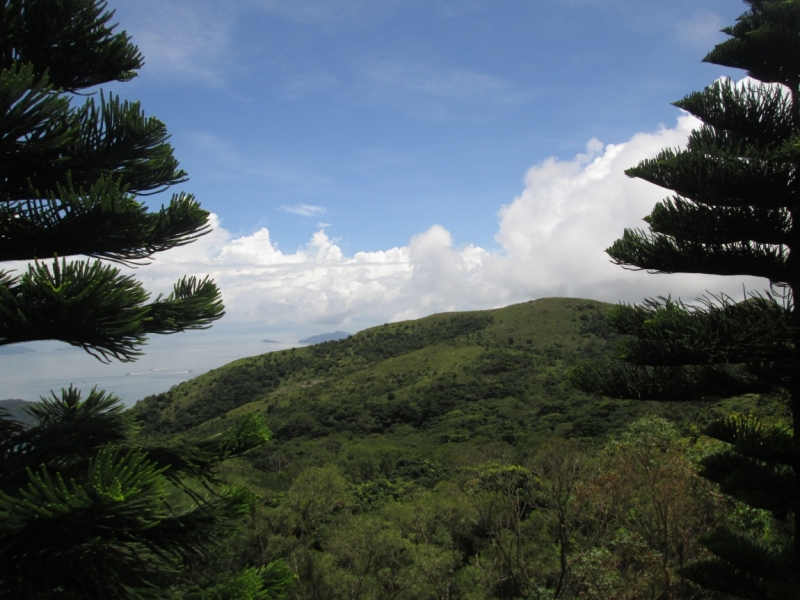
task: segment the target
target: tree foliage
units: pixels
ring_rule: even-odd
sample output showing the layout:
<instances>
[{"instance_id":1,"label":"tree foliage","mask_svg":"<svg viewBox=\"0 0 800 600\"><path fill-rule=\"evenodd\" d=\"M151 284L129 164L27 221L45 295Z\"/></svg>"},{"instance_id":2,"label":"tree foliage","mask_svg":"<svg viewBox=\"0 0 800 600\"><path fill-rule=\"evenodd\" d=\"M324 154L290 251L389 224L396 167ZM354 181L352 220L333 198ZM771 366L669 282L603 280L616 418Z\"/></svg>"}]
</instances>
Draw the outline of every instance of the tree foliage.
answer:
<instances>
[{"instance_id":1,"label":"tree foliage","mask_svg":"<svg viewBox=\"0 0 800 600\"><path fill-rule=\"evenodd\" d=\"M173 155L164 123L144 115L141 105L91 91L95 85L134 78L144 59L125 33L115 33L105 2L94 0L6 0L0 3L0 261L29 261L22 274L0 270L0 345L53 338L83 348L101 360L135 361L148 334L168 334L207 327L224 314L219 291L210 279L182 278L169 294L151 298L140 283L113 264L145 264L155 253L192 242L208 231L208 215L190 194L175 193L167 205L151 212L141 198L187 180ZM93 389L85 399L71 387L29 407L36 424L27 427L3 414L0 422L0 596L19 598L142 598L179 596L189 583L188 574L208 563L236 520L252 505L253 496L243 488L216 486L215 469L220 462L263 444L270 435L261 417L245 417L217 437L144 446L135 437L138 425L115 396ZM293 576L277 562L271 566L255 565L220 582L199 578L198 597L281 598Z\"/></svg>"},{"instance_id":2,"label":"tree foliage","mask_svg":"<svg viewBox=\"0 0 800 600\"><path fill-rule=\"evenodd\" d=\"M725 597L705 592L676 574L681 565L704 554L695 536L711 532L721 519L720 501L699 478L691 455L702 452L704 441L681 436L676 426L662 418L648 417L634 422L617 436L591 448L573 440L551 439L527 456L478 462L458 468L444 468L427 459L415 461L414 468L399 468L390 474L376 473L366 482L336 464L306 467L282 492L268 492L267 501L246 518L248 524L229 546L232 565L258 557L262 562L281 557L300 575L291 597L299 600L362 599L496 600L573 598L634 600L662 598L720 600ZM426 481L421 472L438 472L437 482Z\"/></svg>"},{"instance_id":3,"label":"tree foliage","mask_svg":"<svg viewBox=\"0 0 800 600\"><path fill-rule=\"evenodd\" d=\"M209 495L197 493L195 482L214 482L213 468L221 461L266 441L270 433L260 417L246 417L223 436L195 443L142 447L136 440L136 422L115 397L93 389L84 401L77 390L70 388L29 408L40 424L26 429L14 421L3 419L0 486L0 525L2 529L1 557L7 567L0 578L0 591L13 597L120 598L173 597L187 566L207 561L252 500L245 488L226 488Z\"/></svg>"},{"instance_id":4,"label":"tree foliage","mask_svg":"<svg viewBox=\"0 0 800 600\"><path fill-rule=\"evenodd\" d=\"M208 215L190 194L178 193L158 211L150 212L138 196L159 192L187 179L172 152L166 127L156 118L146 117L139 103L132 103L113 96L90 97L77 107L71 94L112 80L129 81L142 64L142 56L125 33L114 33L104 2L84 0L11 0L2 3L0 102L0 261L35 261L22 275L0 274L0 345L53 338L81 347L103 359L134 360L147 334L204 328L223 315L218 288L208 279L185 278L176 284L171 294L152 300L137 280L104 263L83 260L67 261L56 257L82 255L124 264L141 264L160 251L186 244L208 231Z\"/></svg>"},{"instance_id":5,"label":"tree foliage","mask_svg":"<svg viewBox=\"0 0 800 600\"><path fill-rule=\"evenodd\" d=\"M676 192L656 206L646 219L648 230L627 230L607 251L614 262L625 267L663 273L677 272L756 276L770 280L771 290L736 303L729 296L706 297L696 306L666 298L617 307L607 319L611 328L624 336L615 362L584 364L571 374L580 388L612 397L679 401L721 399L744 394L772 394L783 399L792 415L791 425L768 423L746 417L725 419L710 426L708 434L728 444L725 450L705 458L703 473L725 492L750 507L766 510L795 527L794 542L779 549L763 547L739 531L720 530L703 538L715 557L686 567L682 572L702 584L746 598L794 598L800 596L800 528L798 521L798 426L800 422L800 315L795 307L800 283L797 213L800 197L798 182L800 126L800 3L795 0L745 0L750 9L723 31L730 37L707 54L704 61L746 70L749 78L739 83L724 78L674 104L699 118L703 124L691 134L685 149L667 149L625 173Z\"/></svg>"}]
</instances>

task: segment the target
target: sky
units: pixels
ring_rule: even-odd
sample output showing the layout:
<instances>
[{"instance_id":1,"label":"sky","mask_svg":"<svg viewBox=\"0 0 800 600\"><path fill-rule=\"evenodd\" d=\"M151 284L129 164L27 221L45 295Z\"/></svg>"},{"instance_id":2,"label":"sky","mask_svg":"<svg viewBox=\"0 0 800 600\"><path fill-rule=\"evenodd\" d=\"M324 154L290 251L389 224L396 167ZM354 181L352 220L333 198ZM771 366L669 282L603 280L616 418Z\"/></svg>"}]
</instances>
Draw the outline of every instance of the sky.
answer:
<instances>
[{"instance_id":1,"label":"sky","mask_svg":"<svg viewBox=\"0 0 800 600\"><path fill-rule=\"evenodd\" d=\"M741 296L743 290L763 290L763 280L636 273L611 264L603 251L628 227L643 227L642 218L670 192L625 176L623 171L666 147L681 147L696 121L670 104L724 76L742 80L745 73L700 62L746 5L736 0L129 0L108 0L118 22L144 54L146 64L134 81L104 86L104 90L141 103L145 112L166 122L176 156L191 179L169 193L146 199L155 208L177 191L191 192L210 213L214 231L194 244L162 253L134 274L154 293L165 292L182 274L211 275L222 288L227 314L213 330L315 333L337 330L353 332L373 325L445 311L487 309L548 296L572 296L616 302L668 294L691 301L707 291Z\"/></svg>"}]
</instances>

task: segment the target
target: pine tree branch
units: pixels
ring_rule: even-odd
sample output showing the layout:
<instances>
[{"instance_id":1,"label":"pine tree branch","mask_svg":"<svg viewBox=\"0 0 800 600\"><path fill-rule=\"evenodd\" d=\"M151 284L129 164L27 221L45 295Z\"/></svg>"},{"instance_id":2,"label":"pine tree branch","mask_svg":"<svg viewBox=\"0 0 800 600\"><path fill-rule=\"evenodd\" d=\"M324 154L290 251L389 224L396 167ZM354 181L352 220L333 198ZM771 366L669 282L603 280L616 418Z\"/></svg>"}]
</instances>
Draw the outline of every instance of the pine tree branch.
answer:
<instances>
[{"instance_id":1,"label":"pine tree branch","mask_svg":"<svg viewBox=\"0 0 800 600\"><path fill-rule=\"evenodd\" d=\"M717 45L702 61L706 62L746 70L748 76L763 82L773 82L791 85L800 71L800 40L797 35L800 25L800 7L794 2L766 2L759 0L750 3L755 8L738 17L736 25L722 30L732 38Z\"/></svg>"},{"instance_id":2,"label":"pine tree branch","mask_svg":"<svg viewBox=\"0 0 800 600\"><path fill-rule=\"evenodd\" d=\"M46 68L50 73L51 80L56 87L67 90L77 90L113 81L129 81L143 64L143 57L125 32L114 34L115 25L107 25L115 13L106 10L107 2L79 0L61 0L54 2L39 0L12 0L3 3L0 16L0 68L9 68L14 62L31 63L37 66L37 75L41 76Z\"/></svg>"},{"instance_id":3,"label":"pine tree branch","mask_svg":"<svg viewBox=\"0 0 800 600\"><path fill-rule=\"evenodd\" d=\"M203 210L190 194L174 194L168 206L153 214L132 196L126 194L119 182L109 178L101 178L86 192L58 185L57 194L47 199L12 202L0 207L0 260L32 260L58 254L64 256L83 255L131 265L141 264L158 252L190 243L208 232L208 212Z\"/></svg>"},{"instance_id":4,"label":"pine tree branch","mask_svg":"<svg viewBox=\"0 0 800 600\"><path fill-rule=\"evenodd\" d=\"M763 581L751 574L745 569L736 569L729 563L720 559L715 558L695 561L679 570L679 574L707 589L725 593L746 600L763 600L767 597L767 588Z\"/></svg>"},{"instance_id":5,"label":"pine tree branch","mask_svg":"<svg viewBox=\"0 0 800 600\"><path fill-rule=\"evenodd\" d=\"M796 479L789 468L756 460L740 454L732 449L705 457L701 462L702 468L700 472L701 476L718 483L722 492L750 506L772 512L777 519L783 519L794 510L798 491Z\"/></svg>"},{"instance_id":6,"label":"pine tree branch","mask_svg":"<svg viewBox=\"0 0 800 600\"><path fill-rule=\"evenodd\" d=\"M149 194L161 192L173 184L184 182L187 178L186 173L178 168L165 125L158 119L144 116L139 103L121 102L118 97L112 97L107 101L101 96L99 108L91 98L81 107L48 121L59 132L58 145L48 138L48 142L52 147L52 156L42 155L42 145L37 137L30 137L23 133L0 148L4 152L1 172L4 177L0 186L0 201L37 200L57 195L59 189L91 189L101 178L113 179L129 194ZM42 108L26 121L21 117L7 125L16 125L18 130L31 125L28 121L36 117L45 118L44 108L54 112L59 106L51 107L54 102L41 101L33 108Z\"/></svg>"},{"instance_id":7,"label":"pine tree branch","mask_svg":"<svg viewBox=\"0 0 800 600\"><path fill-rule=\"evenodd\" d=\"M691 306L666 298L646 300L642 305L619 305L610 311L606 319L606 325L619 334L628 336L617 345L618 358L631 364L659 366L699 365L780 362L793 350L791 311L771 297L753 296L744 302L736 303L726 296L703 298L699 306Z\"/></svg>"},{"instance_id":8,"label":"pine tree branch","mask_svg":"<svg viewBox=\"0 0 800 600\"><path fill-rule=\"evenodd\" d=\"M173 293L166 297L159 296L154 302L147 304L148 295L139 283L129 276L122 276L118 269L96 262L90 264L84 261L68 262L55 260L52 269L36 261L23 276L14 278L6 274L0 274L0 345L34 340L57 339L83 348L102 361L108 362L112 357L123 362L135 360L148 334L157 333L166 334L209 327L212 322L222 317L224 313L218 288L208 279L185 278L176 284Z\"/></svg>"},{"instance_id":9,"label":"pine tree branch","mask_svg":"<svg viewBox=\"0 0 800 600\"><path fill-rule=\"evenodd\" d=\"M713 207L697 204L689 200L676 196L657 203L649 216L644 219L649 225L651 232L704 245L721 245L748 241L764 245L781 245L789 242L792 222L789 211L782 209L773 209L757 207Z\"/></svg>"},{"instance_id":10,"label":"pine tree branch","mask_svg":"<svg viewBox=\"0 0 800 600\"><path fill-rule=\"evenodd\" d=\"M185 277L175 285L173 292L166 297L159 295L155 301L147 306L147 314L144 321L144 332L149 333L170 334L188 330L205 329L209 328L212 322L224 316L224 310L219 289L209 278L199 280L194 277Z\"/></svg>"},{"instance_id":11,"label":"pine tree branch","mask_svg":"<svg viewBox=\"0 0 800 600\"><path fill-rule=\"evenodd\" d=\"M87 461L101 448L108 445L121 445L132 435L136 428L132 415L126 412L118 398L94 387L83 401L80 392L71 387L47 398L43 397L40 402L31 404L26 410L39 422L35 425L27 428L21 427L0 432L0 489L19 489L27 479L26 470L34 470L45 463L59 470L66 478L75 477L86 470Z\"/></svg>"},{"instance_id":12,"label":"pine tree branch","mask_svg":"<svg viewBox=\"0 0 800 600\"><path fill-rule=\"evenodd\" d=\"M3 531L0 554L17 568L0 575L0 590L12 588L16 577L20 583L45 593L54 589L48 578L75 591L88 585L104 592L99 596L92 592L91 597L131 596L126 587L138 588L169 584L168 575L175 575L180 565L180 555L173 551L160 556L150 549L151 530L170 517L165 504L167 483L144 454L135 450L106 447L89 460L85 475L77 479L68 479L44 465L34 471L28 469L28 484L13 495L0 491L0 521ZM86 561L91 561L94 578L83 568L75 569ZM38 568L47 571L46 578L36 578L34 574ZM88 582L75 581L89 574Z\"/></svg>"},{"instance_id":13,"label":"pine tree branch","mask_svg":"<svg viewBox=\"0 0 800 600\"><path fill-rule=\"evenodd\" d=\"M47 339L56 339L79 346L107 361L110 355L122 360L129 360L141 353L134 349L145 341L140 324L146 312L142 305L148 298L141 285L129 276L121 276L118 269L103 265L98 261L92 264L82 261L68 262L55 259L52 270L46 264L35 262L23 276L12 278L7 275L0 282L0 344Z\"/></svg>"},{"instance_id":14,"label":"pine tree branch","mask_svg":"<svg viewBox=\"0 0 800 600\"><path fill-rule=\"evenodd\" d=\"M134 429L130 412L125 412L118 399L95 390L83 401L77 391L71 389L33 406L31 412L41 423L27 430L17 428L0 438L0 556L16 568L0 572L0 593L24 584L45 591L62 585L74 590L88 584L90 597L129 597L136 590L164 591L177 581L181 568L188 563L199 566L211 559L215 545L228 536L242 514L251 509L255 496L242 487L209 490L210 495L190 494L196 503L177 514L166 504L168 482L190 492L187 476L196 483L213 481L213 468L226 458L239 455L262 444L270 436L262 417L250 414L241 420L226 434L165 449L139 447L131 436ZM48 576L35 578L36 570L46 568ZM75 568L88 561L91 568Z\"/></svg>"},{"instance_id":15,"label":"pine tree branch","mask_svg":"<svg viewBox=\"0 0 800 600\"><path fill-rule=\"evenodd\" d=\"M687 111L702 120L706 127L713 128L719 132L732 132L738 136L738 141L749 141L767 148L774 147L794 136L794 117L792 113L791 94L781 86L767 85L756 82L734 82L728 78L714 83L700 92L694 92L673 105Z\"/></svg>"},{"instance_id":16,"label":"pine tree branch","mask_svg":"<svg viewBox=\"0 0 800 600\"><path fill-rule=\"evenodd\" d=\"M689 150L663 150L655 158L642 161L637 166L625 171L627 176L639 178L664 188L673 190L679 195L699 203L715 206L759 206L763 208L794 207L795 197L793 191L787 184L787 180L793 177L795 166L776 149L771 154L755 149L738 148L733 152L719 152L713 155ZM742 153L749 150L749 154Z\"/></svg>"},{"instance_id":17,"label":"pine tree branch","mask_svg":"<svg viewBox=\"0 0 800 600\"><path fill-rule=\"evenodd\" d=\"M704 434L713 438L732 445L737 453L755 460L778 464L790 467L800 462L800 450L795 446L792 429L782 424L774 425L765 423L760 419L752 415L746 416L733 415L713 422L705 428Z\"/></svg>"},{"instance_id":18,"label":"pine tree branch","mask_svg":"<svg viewBox=\"0 0 800 600\"><path fill-rule=\"evenodd\" d=\"M634 270L646 270L652 273L697 273L721 275L745 275L766 278L776 284L788 282L792 272L787 268L788 253L784 246L775 246L747 241L728 244L704 244L693 240L687 241L660 234L638 230L626 229L622 237L606 250L613 263Z\"/></svg>"},{"instance_id":19,"label":"pine tree branch","mask_svg":"<svg viewBox=\"0 0 800 600\"><path fill-rule=\"evenodd\" d=\"M0 71L0 164L0 174L4 180L13 174L20 161L40 165L44 162L58 163L63 161L62 147L73 140L77 131L77 125L70 117L70 104L67 98L52 93L52 87L46 74L37 79L32 64L13 64Z\"/></svg>"},{"instance_id":20,"label":"pine tree branch","mask_svg":"<svg viewBox=\"0 0 800 600\"><path fill-rule=\"evenodd\" d=\"M168 143L169 135L163 122L153 117L146 117L139 102L121 102L118 96L110 96L107 102L101 93L99 108L91 97L76 113L80 134L68 165L74 181L92 181L108 173L117 174L120 182L131 193L157 193L173 185L187 180L186 173L179 169L171 147Z\"/></svg>"},{"instance_id":21,"label":"pine tree branch","mask_svg":"<svg viewBox=\"0 0 800 600\"><path fill-rule=\"evenodd\" d=\"M606 362L579 363L567 375L572 384L586 392L613 398L680 402L723 399L753 393L766 393L774 390L774 382L760 378L739 365L717 365L698 367L648 367L613 361Z\"/></svg>"}]
</instances>

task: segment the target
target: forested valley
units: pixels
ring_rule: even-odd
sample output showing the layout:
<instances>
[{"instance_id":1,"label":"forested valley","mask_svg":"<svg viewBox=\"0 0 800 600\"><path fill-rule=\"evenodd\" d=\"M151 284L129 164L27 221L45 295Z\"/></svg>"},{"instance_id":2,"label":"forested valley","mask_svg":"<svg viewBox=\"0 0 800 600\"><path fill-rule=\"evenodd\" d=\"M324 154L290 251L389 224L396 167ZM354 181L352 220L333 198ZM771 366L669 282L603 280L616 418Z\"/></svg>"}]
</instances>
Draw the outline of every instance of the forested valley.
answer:
<instances>
[{"instance_id":1,"label":"forested valley","mask_svg":"<svg viewBox=\"0 0 800 600\"><path fill-rule=\"evenodd\" d=\"M697 587L680 576L677 569L708 553L697 540L724 523L769 545L781 545L790 533L767 512L750 508L721 495L715 486L698 475L701 460L723 445L702 435L703 425L733 412L780 424L786 418L779 398L752 394L716 404L614 400L584 394L569 384L566 374L577 361L609 356L619 338L603 324L609 305L589 300L550 298L490 311L444 314L371 328L344 340L246 358L139 402L134 409L150 442L201 439L222 431L246 412L262 414L274 435L263 447L221 465L220 478L229 485L245 485L259 497L214 564L222 573L283 559L298 576L289 597L308 599L725 598Z\"/></svg>"}]
</instances>

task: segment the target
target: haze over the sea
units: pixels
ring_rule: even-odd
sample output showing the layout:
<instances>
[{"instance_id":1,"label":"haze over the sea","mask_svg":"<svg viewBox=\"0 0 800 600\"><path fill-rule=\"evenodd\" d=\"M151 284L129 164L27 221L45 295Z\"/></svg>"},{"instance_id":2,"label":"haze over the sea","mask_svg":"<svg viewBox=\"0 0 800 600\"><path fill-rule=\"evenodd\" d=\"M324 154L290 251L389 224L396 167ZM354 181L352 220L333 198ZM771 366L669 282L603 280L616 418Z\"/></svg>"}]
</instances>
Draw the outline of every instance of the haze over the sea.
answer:
<instances>
[{"instance_id":1,"label":"haze over the sea","mask_svg":"<svg viewBox=\"0 0 800 600\"><path fill-rule=\"evenodd\" d=\"M118 395L128 405L149 395L165 391L175 385L222 365L243 357L299 346L296 335L282 335L276 343L263 343L264 333L226 332L213 330L153 338L145 348L146 354L136 362L102 364L82 350L59 342L48 341L25 344L35 352L0 355L0 379L3 383L0 399L19 399L34 401L71 384L87 393L94 385Z\"/></svg>"}]
</instances>

